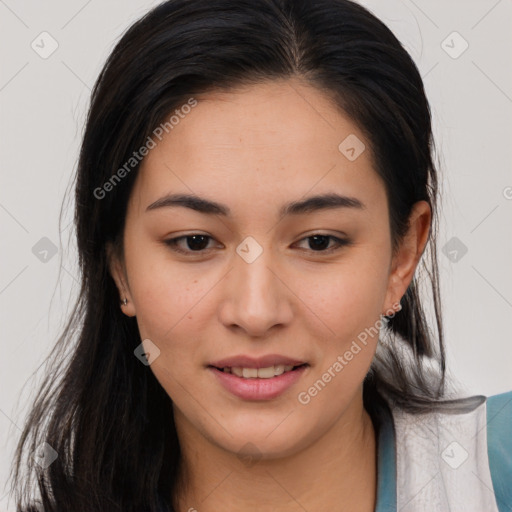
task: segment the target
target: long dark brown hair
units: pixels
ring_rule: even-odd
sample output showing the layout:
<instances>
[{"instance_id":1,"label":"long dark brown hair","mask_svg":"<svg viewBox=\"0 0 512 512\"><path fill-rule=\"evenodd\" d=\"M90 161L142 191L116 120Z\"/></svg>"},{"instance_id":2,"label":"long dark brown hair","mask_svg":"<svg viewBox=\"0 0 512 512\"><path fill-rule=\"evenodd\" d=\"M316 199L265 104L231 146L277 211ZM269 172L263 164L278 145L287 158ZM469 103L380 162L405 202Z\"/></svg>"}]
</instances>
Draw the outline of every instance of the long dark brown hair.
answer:
<instances>
[{"instance_id":1,"label":"long dark brown hair","mask_svg":"<svg viewBox=\"0 0 512 512\"><path fill-rule=\"evenodd\" d=\"M326 94L358 125L368 139L378 175L383 179L388 199L392 246L396 251L407 229L413 203L425 199L433 212L428 244L415 275L401 302L402 310L388 321L389 343L381 343L364 384L364 405L370 412L385 394L399 406L420 412L434 406L445 394L445 364L436 249L438 186L429 107L420 74L411 57L388 28L365 8L348 0L169 0L154 8L126 31L109 57L94 86L77 168L75 222L82 286L72 314L52 354L52 363L28 416L17 449L13 469L13 483L18 511L35 511L38 499L44 511L103 512L173 511L171 497L175 489L180 449L174 425L171 400L150 370L135 357L133 351L141 342L136 319L125 316L120 309L118 291L108 269L106 247L109 241L121 246L127 204L139 165L135 166L105 194L97 192L132 156L167 117L196 94L297 76ZM32 453L45 442L58 454L57 460L44 469L33 462ZM434 320L429 322L421 298L430 295Z\"/></svg>"}]
</instances>

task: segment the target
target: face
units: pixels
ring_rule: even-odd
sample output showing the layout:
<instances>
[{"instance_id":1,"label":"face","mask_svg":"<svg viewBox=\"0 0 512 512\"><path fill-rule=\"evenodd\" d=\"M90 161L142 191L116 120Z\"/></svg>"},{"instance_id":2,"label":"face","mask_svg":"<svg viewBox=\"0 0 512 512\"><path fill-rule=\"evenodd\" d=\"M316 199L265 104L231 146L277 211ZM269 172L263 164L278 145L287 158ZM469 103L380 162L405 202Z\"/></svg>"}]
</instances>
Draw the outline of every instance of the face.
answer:
<instances>
[{"instance_id":1,"label":"face","mask_svg":"<svg viewBox=\"0 0 512 512\"><path fill-rule=\"evenodd\" d=\"M387 198L384 185L374 169L369 144L359 128L336 108L322 92L295 80L256 85L233 92L195 96L198 102L148 154L142 164L129 202L124 233L124 259L111 256L111 269L122 298L129 298L124 313L136 317L142 339L150 355L155 345L160 351L149 367L172 400L178 434L187 432L235 454L251 442L263 457L278 457L296 452L315 442L334 426L346 422L361 403L362 383L375 353L381 314L389 314L406 290L424 246L430 220L427 203L416 203L411 231L398 254L392 257ZM193 196L213 204L176 200L177 194ZM264 368L256 378L255 368Z\"/></svg>"}]
</instances>

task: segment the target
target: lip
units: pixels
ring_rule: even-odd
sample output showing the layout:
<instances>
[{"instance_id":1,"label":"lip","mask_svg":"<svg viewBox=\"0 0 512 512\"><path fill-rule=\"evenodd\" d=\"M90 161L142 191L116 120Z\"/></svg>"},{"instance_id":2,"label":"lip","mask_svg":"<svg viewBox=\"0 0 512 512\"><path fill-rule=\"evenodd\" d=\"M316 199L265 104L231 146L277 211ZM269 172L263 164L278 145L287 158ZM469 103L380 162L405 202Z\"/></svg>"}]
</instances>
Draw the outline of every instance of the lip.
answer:
<instances>
[{"instance_id":1,"label":"lip","mask_svg":"<svg viewBox=\"0 0 512 512\"><path fill-rule=\"evenodd\" d=\"M298 366L306 363L306 361L289 358L289 357L277 354L270 354L257 358L246 355L239 355L223 359L211 363L207 366L212 366L221 369L227 367L231 368L232 367L257 368L256 369L279 365L287 365Z\"/></svg>"},{"instance_id":2,"label":"lip","mask_svg":"<svg viewBox=\"0 0 512 512\"><path fill-rule=\"evenodd\" d=\"M234 395L242 399L255 401L260 400L270 400L276 398L298 382L310 366L306 364L305 365L277 376L270 378L247 378L239 377L233 374L224 372L213 366L209 366L207 369L214 374L224 388Z\"/></svg>"}]
</instances>

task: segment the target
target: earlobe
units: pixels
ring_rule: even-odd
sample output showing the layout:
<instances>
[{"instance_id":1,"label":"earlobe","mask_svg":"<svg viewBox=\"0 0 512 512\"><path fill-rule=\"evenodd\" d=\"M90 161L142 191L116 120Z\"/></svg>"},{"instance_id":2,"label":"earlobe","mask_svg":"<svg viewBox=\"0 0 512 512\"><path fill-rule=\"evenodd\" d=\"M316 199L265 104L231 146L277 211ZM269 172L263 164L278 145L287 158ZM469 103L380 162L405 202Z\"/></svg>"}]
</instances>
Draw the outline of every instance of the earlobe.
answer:
<instances>
[{"instance_id":1,"label":"earlobe","mask_svg":"<svg viewBox=\"0 0 512 512\"><path fill-rule=\"evenodd\" d=\"M116 249L110 241L106 246L107 262L110 273L115 283L120 295L120 299L119 302L122 310L126 315L131 317L135 316L135 309L130 295L130 291L127 282L127 278L125 269Z\"/></svg>"}]
</instances>

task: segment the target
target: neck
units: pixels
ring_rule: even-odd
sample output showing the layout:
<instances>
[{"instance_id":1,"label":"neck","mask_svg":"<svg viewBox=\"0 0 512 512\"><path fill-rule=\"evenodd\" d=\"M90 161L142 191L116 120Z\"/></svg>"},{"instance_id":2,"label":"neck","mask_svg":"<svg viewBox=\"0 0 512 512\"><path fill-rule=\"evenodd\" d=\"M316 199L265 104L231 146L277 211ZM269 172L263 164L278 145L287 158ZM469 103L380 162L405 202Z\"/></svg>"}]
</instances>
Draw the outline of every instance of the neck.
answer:
<instances>
[{"instance_id":1,"label":"neck","mask_svg":"<svg viewBox=\"0 0 512 512\"><path fill-rule=\"evenodd\" d=\"M251 464L240 460L236 453L229 452L210 442L191 427L177 410L175 417L182 456L178 489L178 494L175 498L175 510L181 512L215 512L219 510L241 512L257 510L263 512L295 512L299 510L332 510L352 512L373 512L375 507L377 482L376 469L376 438L371 418L363 407L362 399L352 403L339 420L321 437L305 448L285 458L273 459L261 458Z\"/></svg>"}]
</instances>

